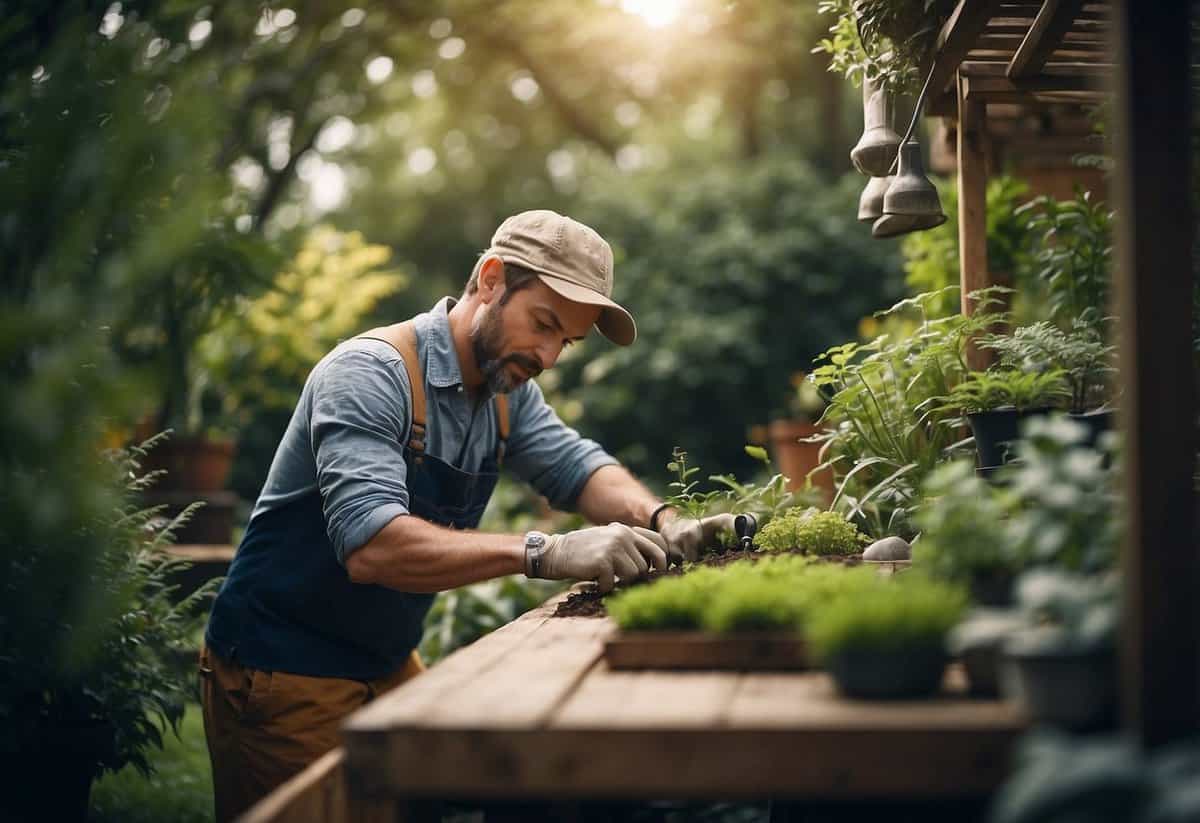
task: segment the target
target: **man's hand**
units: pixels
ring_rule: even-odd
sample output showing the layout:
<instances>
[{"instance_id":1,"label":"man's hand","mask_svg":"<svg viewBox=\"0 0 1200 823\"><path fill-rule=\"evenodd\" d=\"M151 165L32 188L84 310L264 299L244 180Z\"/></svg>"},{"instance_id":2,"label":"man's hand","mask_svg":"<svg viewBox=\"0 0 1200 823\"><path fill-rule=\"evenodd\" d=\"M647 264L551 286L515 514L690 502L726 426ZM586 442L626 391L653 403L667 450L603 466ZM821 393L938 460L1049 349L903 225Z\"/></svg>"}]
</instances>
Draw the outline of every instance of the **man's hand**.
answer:
<instances>
[{"instance_id":1,"label":"man's hand","mask_svg":"<svg viewBox=\"0 0 1200 823\"><path fill-rule=\"evenodd\" d=\"M681 564L685 561L694 561L698 559L703 550L716 544L718 535L724 530L734 532L735 516L732 514L719 514L700 519L678 518L669 521L661 527L660 534L666 541L669 561L673 564Z\"/></svg>"},{"instance_id":2,"label":"man's hand","mask_svg":"<svg viewBox=\"0 0 1200 823\"><path fill-rule=\"evenodd\" d=\"M616 576L625 581L646 575L651 566L661 571L667 569L667 545L663 536L649 529L614 523L606 526L593 527L548 536L546 546L542 549L536 576L527 557L526 575L548 579L595 580L601 592L612 591Z\"/></svg>"}]
</instances>

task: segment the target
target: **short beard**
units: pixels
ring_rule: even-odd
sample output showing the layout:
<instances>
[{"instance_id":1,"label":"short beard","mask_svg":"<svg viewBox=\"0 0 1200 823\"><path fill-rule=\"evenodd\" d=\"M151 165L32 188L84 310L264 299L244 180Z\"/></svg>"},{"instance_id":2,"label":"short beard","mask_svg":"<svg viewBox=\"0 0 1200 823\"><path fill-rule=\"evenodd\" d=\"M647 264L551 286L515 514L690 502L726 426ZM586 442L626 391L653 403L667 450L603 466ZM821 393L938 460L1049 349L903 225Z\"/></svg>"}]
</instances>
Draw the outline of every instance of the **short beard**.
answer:
<instances>
[{"instance_id":1,"label":"short beard","mask_svg":"<svg viewBox=\"0 0 1200 823\"><path fill-rule=\"evenodd\" d=\"M489 391L493 394L507 394L519 386L506 367L509 363L514 363L526 370L532 377L540 373L540 364L528 356L517 353L501 356L504 346L501 317L504 308L490 305L485 309L483 317L471 332L471 342L474 358Z\"/></svg>"}]
</instances>

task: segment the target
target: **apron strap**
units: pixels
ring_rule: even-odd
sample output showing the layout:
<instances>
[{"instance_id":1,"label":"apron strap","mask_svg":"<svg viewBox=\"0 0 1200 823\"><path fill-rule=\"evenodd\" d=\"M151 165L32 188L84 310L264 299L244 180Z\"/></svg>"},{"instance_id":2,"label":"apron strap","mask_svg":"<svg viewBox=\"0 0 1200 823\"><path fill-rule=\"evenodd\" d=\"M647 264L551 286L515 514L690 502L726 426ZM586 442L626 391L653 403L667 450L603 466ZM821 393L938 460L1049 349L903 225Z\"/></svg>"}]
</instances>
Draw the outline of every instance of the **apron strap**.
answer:
<instances>
[{"instance_id":1,"label":"apron strap","mask_svg":"<svg viewBox=\"0 0 1200 823\"><path fill-rule=\"evenodd\" d=\"M409 445L415 452L423 453L425 449L426 423L426 398L424 388L424 378L420 368L415 327L411 320L386 326L375 328L363 333L358 337L380 340L392 346L402 357L409 379L412 395L412 418Z\"/></svg>"},{"instance_id":2,"label":"apron strap","mask_svg":"<svg viewBox=\"0 0 1200 823\"><path fill-rule=\"evenodd\" d=\"M409 445L415 452L424 452L426 428L426 398L424 390L424 379L420 369L415 326L411 320L386 326L375 328L363 333L358 337L380 340L390 345L401 354L407 372L412 392L412 421ZM501 394L495 396L499 440L496 453L497 465L502 464L510 431L509 409L506 395Z\"/></svg>"},{"instance_id":3,"label":"apron strap","mask_svg":"<svg viewBox=\"0 0 1200 823\"><path fill-rule=\"evenodd\" d=\"M506 445L510 429L509 412L507 396L499 393L495 398L499 439L497 444L496 459L497 466L502 465L506 450Z\"/></svg>"}]
</instances>

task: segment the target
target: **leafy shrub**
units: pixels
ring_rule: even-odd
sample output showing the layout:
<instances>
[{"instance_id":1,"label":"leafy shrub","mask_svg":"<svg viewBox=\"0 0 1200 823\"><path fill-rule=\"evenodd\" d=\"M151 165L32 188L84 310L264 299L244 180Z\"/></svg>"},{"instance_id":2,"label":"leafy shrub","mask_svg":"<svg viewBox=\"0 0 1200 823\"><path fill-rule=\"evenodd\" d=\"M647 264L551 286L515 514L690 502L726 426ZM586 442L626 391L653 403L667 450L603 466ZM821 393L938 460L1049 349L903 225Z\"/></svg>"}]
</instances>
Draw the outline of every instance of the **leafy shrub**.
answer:
<instances>
[{"instance_id":1,"label":"leafy shrub","mask_svg":"<svg viewBox=\"0 0 1200 823\"><path fill-rule=\"evenodd\" d=\"M159 508L137 508L138 495L153 482L153 476L140 474L139 461L153 441L129 451L112 452L112 483L123 490L121 506L104 522L93 525L96 532L107 537L95 565L82 572L96 602L111 603L109 609L91 615L91 624L82 632L72 625L73 614L67 610L54 616L55 627L67 642L95 642L90 649L69 649L67 663L53 655L21 660L0 689L0 717L6 718L7 746L36 750L40 742L91 727L111 732L112 745L97 754L96 771L117 770L131 763L145 775L154 770L147 749L163 745L163 733L169 727L176 731L194 687L190 667L185 672L177 663L180 654L191 650L191 641L204 621L202 602L212 596L217 579L176 602L171 576L190 565L163 552L175 529L192 513L190 507L169 523L162 523Z\"/></svg>"},{"instance_id":2,"label":"leafy shrub","mask_svg":"<svg viewBox=\"0 0 1200 823\"><path fill-rule=\"evenodd\" d=\"M905 236L901 247L905 260L906 282L914 293L939 293L939 297L929 306L931 317L946 317L960 312L959 293L945 288L960 284L960 265L957 211L957 187L953 181L936 181L939 196L948 219L943 225L927 231L915 232ZM1012 276L1019 293L1013 296L1017 304L1028 290L1026 273L1030 235L1028 215L1017 210L1028 194L1028 185L1008 175L989 179L986 192L987 253L989 270Z\"/></svg>"},{"instance_id":3,"label":"leafy shrub","mask_svg":"<svg viewBox=\"0 0 1200 823\"><path fill-rule=\"evenodd\" d=\"M1076 414L1102 406L1110 395L1109 381L1116 371L1113 361L1116 347L1105 343L1102 330L1098 324L1075 320L1069 332L1050 322L1044 321L1016 328L1009 334L988 336L980 340L980 346L997 351L1002 367L1040 375L1060 373L1067 389L1057 406L1064 406Z\"/></svg>"},{"instance_id":4,"label":"leafy shrub","mask_svg":"<svg viewBox=\"0 0 1200 823\"><path fill-rule=\"evenodd\" d=\"M1111 241L1113 213L1102 202L1094 201L1090 192L1080 191L1074 200L1058 201L1048 196L1041 196L1016 210L1017 215L1028 219L1028 229L1033 236L1033 269L1046 291L1051 320L1064 328L1077 320L1097 324L1106 313L1109 302L1113 246Z\"/></svg>"},{"instance_id":5,"label":"leafy shrub","mask_svg":"<svg viewBox=\"0 0 1200 823\"><path fill-rule=\"evenodd\" d=\"M916 563L941 579L964 582L1041 567L1091 574L1113 568L1120 539L1120 501L1115 485L1117 466L1114 435L1104 437L1099 450L1086 446L1087 430L1080 424L1058 416L1026 422L1016 461L1003 469L1006 484L999 488L985 483L974 475L973 464L962 460L943 467L923 487L930 500L917 517L922 536L913 549Z\"/></svg>"},{"instance_id":6,"label":"leafy shrub","mask_svg":"<svg viewBox=\"0 0 1200 823\"><path fill-rule=\"evenodd\" d=\"M692 463L745 477L758 468L757 461L743 451L743 433L788 406L793 392L787 378L828 347L855 334L858 318L902 295L902 275L892 244L863 242L862 226L854 218L862 175L850 174L832 184L791 151L765 153L748 164L713 164L699 169L671 168L667 172L608 176L598 169L572 215L602 230L614 245L616 272L614 296L638 318L638 345L626 348L607 345L594 334L538 379L550 397L568 395L581 416L574 421L639 475L666 482L661 456L686 443ZM714 437L714 424L725 434Z\"/></svg>"},{"instance_id":7,"label":"leafy shrub","mask_svg":"<svg viewBox=\"0 0 1200 823\"><path fill-rule=\"evenodd\" d=\"M767 551L784 551L792 549L800 549L815 555L845 555L857 553L868 539L850 522L842 514L835 512L820 512L810 508L796 507L777 517L765 526L756 539L757 546Z\"/></svg>"},{"instance_id":8,"label":"leafy shrub","mask_svg":"<svg viewBox=\"0 0 1200 823\"><path fill-rule=\"evenodd\" d=\"M880 336L866 344L846 343L822 354L823 364L813 371L813 380L832 396L822 421L829 430L824 439L822 468L832 468L838 486L832 505L876 537L892 534L911 536L911 514L922 504L918 488L936 467L947 460L963 440L957 417L939 406L969 371L965 359L966 339L988 330L1006 317L994 309L1004 289L995 288L971 294L978 308L972 316L931 317L930 308L940 297L939 293L923 294L900 302L878 315L890 323L916 315L916 325Z\"/></svg>"},{"instance_id":9,"label":"leafy shrub","mask_svg":"<svg viewBox=\"0 0 1200 823\"><path fill-rule=\"evenodd\" d=\"M1012 408L1019 411L1056 406L1068 399L1071 394L1063 371L1056 369L1042 373L1005 369L998 369L982 372L974 372L966 376L963 381L953 388L942 409L967 414L997 410L1003 408Z\"/></svg>"},{"instance_id":10,"label":"leafy shrub","mask_svg":"<svg viewBox=\"0 0 1200 823\"><path fill-rule=\"evenodd\" d=\"M976 474L973 460L956 460L941 467L932 474L922 488L930 501L916 517L922 535L913 547L914 564L936 577L953 582L989 581L1009 576L1020 568L1020 564L1005 530L1005 519L1008 513L1005 497Z\"/></svg>"},{"instance_id":11,"label":"leafy shrub","mask_svg":"<svg viewBox=\"0 0 1200 823\"><path fill-rule=\"evenodd\" d=\"M910 572L895 578L874 578L871 585L846 592L809 616L806 635L815 654L822 660L842 650L890 650L943 645L948 633L965 611L967 600L965 593L959 588L930 579L916 572Z\"/></svg>"}]
</instances>

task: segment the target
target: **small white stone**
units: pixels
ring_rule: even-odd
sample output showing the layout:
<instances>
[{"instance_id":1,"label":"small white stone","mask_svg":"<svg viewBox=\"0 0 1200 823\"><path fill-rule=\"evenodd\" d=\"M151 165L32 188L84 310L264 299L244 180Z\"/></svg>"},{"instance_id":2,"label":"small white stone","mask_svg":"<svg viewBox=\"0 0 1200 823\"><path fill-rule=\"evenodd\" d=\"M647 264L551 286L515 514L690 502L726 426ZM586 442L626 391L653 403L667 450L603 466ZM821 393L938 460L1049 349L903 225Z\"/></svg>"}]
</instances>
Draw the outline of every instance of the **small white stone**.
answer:
<instances>
[{"instance_id":1,"label":"small white stone","mask_svg":"<svg viewBox=\"0 0 1200 823\"><path fill-rule=\"evenodd\" d=\"M906 561L911 559L911 548L908 542L899 537L892 536L881 539L873 543L865 549L862 556L864 561Z\"/></svg>"}]
</instances>

